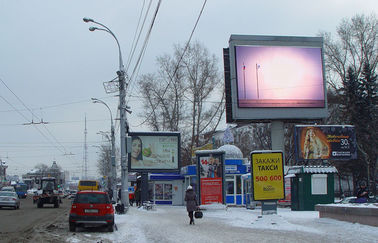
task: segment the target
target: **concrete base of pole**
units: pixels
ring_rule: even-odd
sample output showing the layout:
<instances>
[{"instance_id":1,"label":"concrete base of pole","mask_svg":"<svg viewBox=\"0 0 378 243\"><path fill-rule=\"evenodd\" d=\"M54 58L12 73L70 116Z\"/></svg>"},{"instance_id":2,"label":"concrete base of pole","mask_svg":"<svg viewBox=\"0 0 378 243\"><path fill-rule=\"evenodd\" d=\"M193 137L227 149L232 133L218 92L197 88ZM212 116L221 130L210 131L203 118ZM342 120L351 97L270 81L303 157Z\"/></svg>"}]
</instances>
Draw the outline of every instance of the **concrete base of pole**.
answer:
<instances>
[{"instance_id":1,"label":"concrete base of pole","mask_svg":"<svg viewBox=\"0 0 378 243\"><path fill-rule=\"evenodd\" d=\"M126 175L126 170L124 169L122 169L122 178L121 195L121 201L125 208L126 211L126 213L129 207L129 202L128 185L128 179Z\"/></svg>"}]
</instances>

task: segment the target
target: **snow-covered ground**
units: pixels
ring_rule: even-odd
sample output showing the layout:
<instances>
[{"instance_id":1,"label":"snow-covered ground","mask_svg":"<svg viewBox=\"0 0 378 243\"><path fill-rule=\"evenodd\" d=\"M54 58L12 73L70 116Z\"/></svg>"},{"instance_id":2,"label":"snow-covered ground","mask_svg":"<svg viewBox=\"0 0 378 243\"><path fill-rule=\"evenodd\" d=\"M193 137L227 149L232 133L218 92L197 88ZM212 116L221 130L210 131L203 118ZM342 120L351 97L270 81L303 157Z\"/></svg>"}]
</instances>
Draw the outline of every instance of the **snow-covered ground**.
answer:
<instances>
[{"instance_id":1,"label":"snow-covered ground","mask_svg":"<svg viewBox=\"0 0 378 243\"><path fill-rule=\"evenodd\" d=\"M226 207L214 205L206 208L203 219L195 219L195 225L190 225L185 206L156 206L154 210L147 211L141 208L131 207L127 214L121 215L116 215L116 223L118 230L112 233L104 232L96 232L84 230L74 233L68 238L66 242L136 242L140 243L163 242L268 242L378 242L378 227L363 225L323 218L319 218L318 211L292 211L288 208L278 208L277 215L261 215L261 209L249 210L244 208Z\"/></svg>"}]
</instances>

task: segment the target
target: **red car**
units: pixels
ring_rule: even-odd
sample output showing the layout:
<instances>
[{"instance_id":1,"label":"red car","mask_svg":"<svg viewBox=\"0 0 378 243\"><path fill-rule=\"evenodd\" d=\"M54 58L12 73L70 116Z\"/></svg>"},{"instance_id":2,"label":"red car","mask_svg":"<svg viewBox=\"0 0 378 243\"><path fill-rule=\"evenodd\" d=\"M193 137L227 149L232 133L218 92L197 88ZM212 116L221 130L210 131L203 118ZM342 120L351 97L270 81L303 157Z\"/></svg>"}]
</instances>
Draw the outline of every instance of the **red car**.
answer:
<instances>
[{"instance_id":1,"label":"red car","mask_svg":"<svg viewBox=\"0 0 378 243\"><path fill-rule=\"evenodd\" d=\"M79 191L76 195L70 210L69 219L69 229L71 232L75 232L77 226L87 227L90 226L106 226L109 232L113 232L114 228L114 209L112 204L107 193L100 191Z\"/></svg>"}]
</instances>

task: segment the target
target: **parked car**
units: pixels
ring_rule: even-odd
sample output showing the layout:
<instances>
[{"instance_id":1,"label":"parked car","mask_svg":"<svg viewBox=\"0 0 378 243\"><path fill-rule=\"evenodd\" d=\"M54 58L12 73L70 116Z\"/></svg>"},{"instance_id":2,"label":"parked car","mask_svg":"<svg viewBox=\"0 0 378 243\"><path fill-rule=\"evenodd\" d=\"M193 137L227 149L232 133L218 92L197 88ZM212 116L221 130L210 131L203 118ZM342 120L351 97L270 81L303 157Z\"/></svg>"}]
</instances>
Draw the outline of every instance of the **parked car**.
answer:
<instances>
[{"instance_id":1,"label":"parked car","mask_svg":"<svg viewBox=\"0 0 378 243\"><path fill-rule=\"evenodd\" d=\"M358 197L347 197L343 199L335 203L347 204L350 203L359 203L357 200L356 202L357 198ZM376 203L377 201L375 197L371 196L367 199L367 202L365 203Z\"/></svg>"},{"instance_id":2,"label":"parked car","mask_svg":"<svg viewBox=\"0 0 378 243\"><path fill-rule=\"evenodd\" d=\"M8 191L0 191L0 208L3 207L12 207L15 209L19 209L20 207L20 201L18 196L16 192Z\"/></svg>"},{"instance_id":3,"label":"parked car","mask_svg":"<svg viewBox=\"0 0 378 243\"><path fill-rule=\"evenodd\" d=\"M27 194L31 196L32 196L36 195L34 194L37 193L38 190L34 188L30 188L32 189L27 190Z\"/></svg>"},{"instance_id":4,"label":"parked car","mask_svg":"<svg viewBox=\"0 0 378 243\"><path fill-rule=\"evenodd\" d=\"M71 232L75 232L77 226L87 227L106 226L109 232L114 232L114 208L111 202L107 193L100 191L79 191L73 201L70 212L69 217L69 229Z\"/></svg>"},{"instance_id":5,"label":"parked car","mask_svg":"<svg viewBox=\"0 0 378 243\"><path fill-rule=\"evenodd\" d=\"M356 197L346 197L338 201L335 202L337 203L346 204L353 203L356 199Z\"/></svg>"},{"instance_id":6,"label":"parked car","mask_svg":"<svg viewBox=\"0 0 378 243\"><path fill-rule=\"evenodd\" d=\"M70 191L68 190L64 190L63 193L63 198L65 198L69 196L70 195Z\"/></svg>"},{"instance_id":7,"label":"parked car","mask_svg":"<svg viewBox=\"0 0 378 243\"><path fill-rule=\"evenodd\" d=\"M72 190L69 192L68 199L72 199L75 198L77 191L76 190Z\"/></svg>"},{"instance_id":8,"label":"parked car","mask_svg":"<svg viewBox=\"0 0 378 243\"><path fill-rule=\"evenodd\" d=\"M2 188L1 187L1 191L8 191L15 192L15 188L12 186L6 186Z\"/></svg>"}]
</instances>

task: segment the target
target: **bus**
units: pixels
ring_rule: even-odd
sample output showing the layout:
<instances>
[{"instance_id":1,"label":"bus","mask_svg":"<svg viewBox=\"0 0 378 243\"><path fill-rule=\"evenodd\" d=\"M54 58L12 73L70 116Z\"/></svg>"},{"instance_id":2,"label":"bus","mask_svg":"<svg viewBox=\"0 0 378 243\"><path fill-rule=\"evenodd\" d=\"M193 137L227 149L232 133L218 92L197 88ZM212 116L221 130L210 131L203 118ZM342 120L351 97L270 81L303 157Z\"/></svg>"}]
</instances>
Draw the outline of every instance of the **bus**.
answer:
<instances>
[{"instance_id":1,"label":"bus","mask_svg":"<svg viewBox=\"0 0 378 243\"><path fill-rule=\"evenodd\" d=\"M24 183L16 183L18 184L14 185L15 190L19 198L26 198L27 195L28 185Z\"/></svg>"},{"instance_id":2,"label":"bus","mask_svg":"<svg viewBox=\"0 0 378 243\"><path fill-rule=\"evenodd\" d=\"M80 180L78 184L78 191L87 190L98 190L100 189L99 184L100 183L96 180Z\"/></svg>"}]
</instances>

